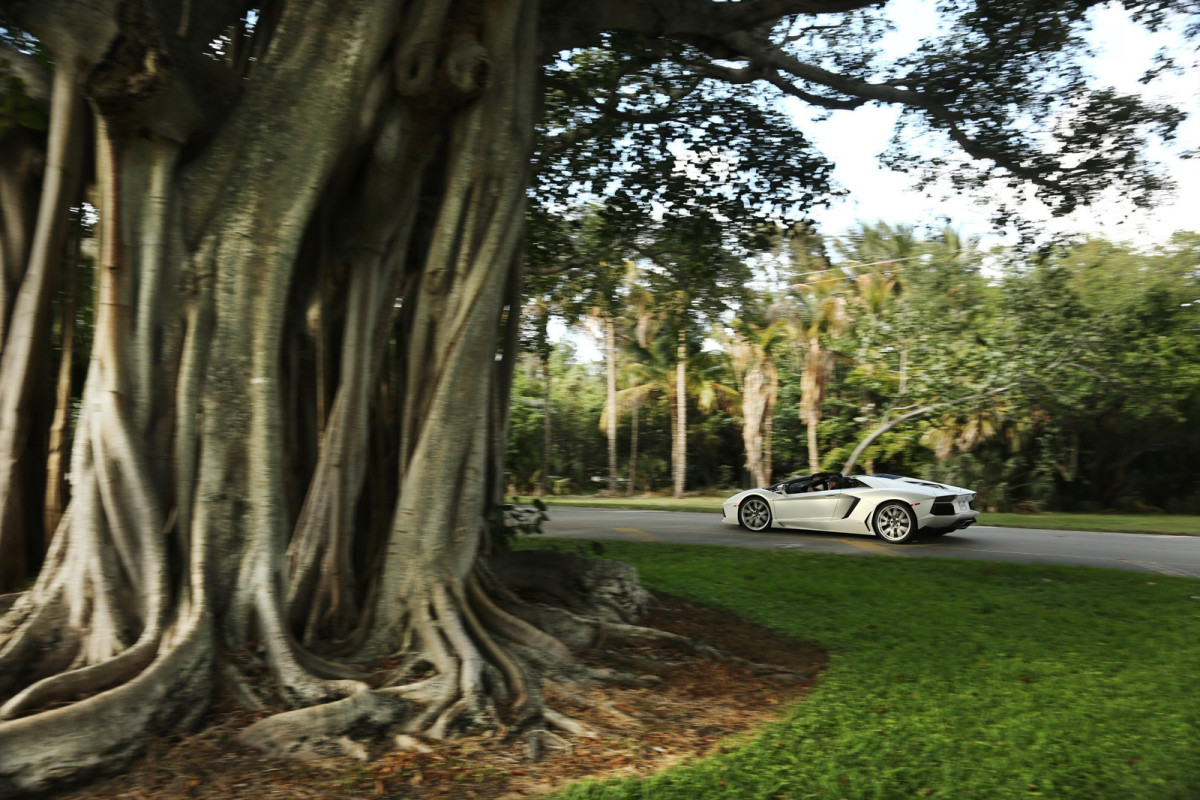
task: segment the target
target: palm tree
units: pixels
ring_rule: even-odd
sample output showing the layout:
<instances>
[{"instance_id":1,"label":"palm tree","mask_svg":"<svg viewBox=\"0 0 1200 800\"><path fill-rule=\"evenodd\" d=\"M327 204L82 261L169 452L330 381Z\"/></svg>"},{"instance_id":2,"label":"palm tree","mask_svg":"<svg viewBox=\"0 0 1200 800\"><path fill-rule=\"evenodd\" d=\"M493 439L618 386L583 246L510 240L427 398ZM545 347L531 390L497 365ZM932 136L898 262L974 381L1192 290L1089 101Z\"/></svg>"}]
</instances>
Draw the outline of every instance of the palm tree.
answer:
<instances>
[{"instance_id":1,"label":"palm tree","mask_svg":"<svg viewBox=\"0 0 1200 800\"><path fill-rule=\"evenodd\" d=\"M706 351L697 351L685 332L658 329L657 336L643 344L638 343L631 348L637 357L626 371L634 383L618 393L617 408L638 409L654 396L667 401L671 422L674 496L682 497L686 472L687 403L689 396L695 397L700 411L709 413L720 407L731 407L738 396L737 391L719 380L723 367L718 354ZM636 447L631 447L631 462L637 457Z\"/></svg>"},{"instance_id":2,"label":"palm tree","mask_svg":"<svg viewBox=\"0 0 1200 800\"><path fill-rule=\"evenodd\" d=\"M847 279L842 275L827 273L794 287L799 306L791 324L804 352L804 361L801 381L800 418L806 427L809 467L812 472L820 471L818 428L822 418L822 407L834 367L834 354L828 346L828 339L845 331L849 323Z\"/></svg>"},{"instance_id":3,"label":"palm tree","mask_svg":"<svg viewBox=\"0 0 1200 800\"><path fill-rule=\"evenodd\" d=\"M550 489L550 466L552 451L552 394L550 360L554 347L550 340L548 328L552 310L551 302L544 296L535 296L527 302L524 314L526 346L536 354L540 365L544 391L544 408L542 453L540 475L535 491L536 496L543 497Z\"/></svg>"},{"instance_id":4,"label":"palm tree","mask_svg":"<svg viewBox=\"0 0 1200 800\"><path fill-rule=\"evenodd\" d=\"M781 319L769 323L755 322L745 318L735 318L727 335L728 351L736 381L740 389L742 417L742 435L746 458L746 466L754 486L767 486L771 483L772 467L774 409L778 398L779 378L775 360L778 347L786 341L787 326Z\"/></svg>"},{"instance_id":5,"label":"palm tree","mask_svg":"<svg viewBox=\"0 0 1200 800\"><path fill-rule=\"evenodd\" d=\"M630 305L628 296L636 291L638 273L633 261L625 261L620 282L612 285L605 282L596 282L598 286L603 283L604 291L594 291L589 299L596 303L588 309L586 316L589 325L597 334L605 359L606 383L606 413L602 414L601 425L606 432L608 451L608 494L616 494L618 481L618 457L617 432L619 413L607 413L609 409L616 409L619 353L618 340L629 336L630 321L626 312ZM609 269L605 273L610 277L615 274L615 270ZM608 265L601 263L602 269Z\"/></svg>"},{"instance_id":6,"label":"palm tree","mask_svg":"<svg viewBox=\"0 0 1200 800\"><path fill-rule=\"evenodd\" d=\"M811 472L819 472L820 464L817 429L822 417L822 406L834 364L833 355L827 346L829 339L845 330L848 324L847 295L850 287L848 273L831 265L824 239L810 223L798 223L785 233L779 244L780 256L788 262L794 283L791 287L796 305L787 312L787 323L803 352L799 415L806 428L809 466Z\"/></svg>"}]
</instances>

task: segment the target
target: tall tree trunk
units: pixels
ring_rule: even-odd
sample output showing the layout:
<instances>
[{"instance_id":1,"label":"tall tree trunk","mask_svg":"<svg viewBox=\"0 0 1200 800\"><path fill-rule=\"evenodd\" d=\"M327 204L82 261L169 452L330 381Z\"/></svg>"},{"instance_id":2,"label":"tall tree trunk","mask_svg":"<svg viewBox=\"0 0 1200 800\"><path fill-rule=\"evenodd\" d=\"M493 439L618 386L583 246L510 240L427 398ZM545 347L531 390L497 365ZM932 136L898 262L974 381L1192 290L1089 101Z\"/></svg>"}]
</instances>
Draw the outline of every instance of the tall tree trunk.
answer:
<instances>
[{"instance_id":1,"label":"tall tree trunk","mask_svg":"<svg viewBox=\"0 0 1200 800\"><path fill-rule=\"evenodd\" d=\"M608 471L608 494L613 495L617 494L618 480L617 425L618 415L616 382L617 362L615 323L610 315L604 315L607 404L609 411L607 418Z\"/></svg>"},{"instance_id":2,"label":"tall tree trunk","mask_svg":"<svg viewBox=\"0 0 1200 800\"><path fill-rule=\"evenodd\" d=\"M676 412L674 420L673 454L674 498L681 498L684 492L686 477L686 443L687 423L686 404L687 400L686 389L686 361L687 355L685 334L681 329L678 335L675 398L675 406Z\"/></svg>"},{"instance_id":3,"label":"tall tree trunk","mask_svg":"<svg viewBox=\"0 0 1200 800\"><path fill-rule=\"evenodd\" d=\"M549 358L545 356L541 362L541 366L543 381L544 407L540 479L537 487L536 496L543 497L553 493L550 474L552 450L552 395L551 376Z\"/></svg>"},{"instance_id":4,"label":"tall tree trunk","mask_svg":"<svg viewBox=\"0 0 1200 800\"><path fill-rule=\"evenodd\" d=\"M635 490L637 478L637 468L640 404L635 400L631 412L630 452L629 459L629 484L625 495L632 496Z\"/></svg>"},{"instance_id":5,"label":"tall tree trunk","mask_svg":"<svg viewBox=\"0 0 1200 800\"><path fill-rule=\"evenodd\" d=\"M800 416L806 427L807 447L809 470L814 473L820 471L820 462L818 440L818 427L822 416L821 409L824 398L826 365L824 352L818 337L814 336L809 339L808 353L801 381L801 393Z\"/></svg>"},{"instance_id":6,"label":"tall tree trunk","mask_svg":"<svg viewBox=\"0 0 1200 800\"><path fill-rule=\"evenodd\" d=\"M778 393L778 374L774 363L767 362L768 393L763 426L763 454L764 486L770 485L773 479L773 440L774 416Z\"/></svg>"},{"instance_id":7,"label":"tall tree trunk","mask_svg":"<svg viewBox=\"0 0 1200 800\"><path fill-rule=\"evenodd\" d=\"M743 418L742 435L747 469L750 474L752 485L758 487L766 487L768 483L763 455L764 441L763 434L767 405L766 379L761 369L756 366L747 371L743 379L742 396L742 414Z\"/></svg>"},{"instance_id":8,"label":"tall tree trunk","mask_svg":"<svg viewBox=\"0 0 1200 800\"><path fill-rule=\"evenodd\" d=\"M806 422L806 430L807 448L809 467L810 472L815 473L820 471L819 453L817 427L819 421L810 416Z\"/></svg>"},{"instance_id":9,"label":"tall tree trunk","mask_svg":"<svg viewBox=\"0 0 1200 800\"><path fill-rule=\"evenodd\" d=\"M28 260L12 310L11 322L3 336L3 351L0 355L0 504L0 592L15 590L27 580L31 561L41 556L28 551L40 548L43 519L41 512L45 458L33 420L43 398L39 397L40 380L48 354L47 341L50 322L50 299L56 283L56 272L65 256L68 207L79 200L81 188L82 126L83 108L76 85L77 73L71 65L63 64L55 71L51 99L51 122L41 196L28 252Z\"/></svg>"},{"instance_id":10,"label":"tall tree trunk","mask_svg":"<svg viewBox=\"0 0 1200 800\"><path fill-rule=\"evenodd\" d=\"M158 733L192 724L205 711L218 681L242 690L241 662L267 673L290 711L263 719L244 732L245 742L283 754L335 743L348 732L393 724L436 739L457 730L570 724L545 706L538 676L568 677L576 669L567 646L593 642L599 622L524 604L499 586L485 561L498 511L506 381L515 352L521 243L537 95L536 3L525 0L399 4L382 0L318 0L269 6L257 20L251 45L225 54L235 69L174 51L185 36L202 49L222 32L209 14L163 19L161 3L91 4L86 15L67 0L20 5L21 21L65 66L78 64L96 120L99 254L95 335L72 448L71 495L37 580L0 618L0 797L25 796L122 765ZM47 340L45 301L56 233L38 233L5 347L0 402L0 453L20 453L30 351ZM361 681L361 663L399 652L402 661L382 686ZM314 292L330 291L313 342L305 316ZM59 109L52 118L52 141L74 118ZM367 469L385 435L386 470ZM64 192L48 187L41 202L61 206ZM328 382L330 398L321 415L313 408ZM313 376L314 349L329 346Z\"/></svg>"},{"instance_id":11,"label":"tall tree trunk","mask_svg":"<svg viewBox=\"0 0 1200 800\"><path fill-rule=\"evenodd\" d=\"M60 311L61 321L61 357L56 385L54 414L49 433L44 508L44 531L51 536L61 520L66 505L66 469L67 428L71 410L74 351L76 320L78 281L77 275L80 252L80 237L78 229L73 237L73 253L68 259L64 273L63 298Z\"/></svg>"}]
</instances>

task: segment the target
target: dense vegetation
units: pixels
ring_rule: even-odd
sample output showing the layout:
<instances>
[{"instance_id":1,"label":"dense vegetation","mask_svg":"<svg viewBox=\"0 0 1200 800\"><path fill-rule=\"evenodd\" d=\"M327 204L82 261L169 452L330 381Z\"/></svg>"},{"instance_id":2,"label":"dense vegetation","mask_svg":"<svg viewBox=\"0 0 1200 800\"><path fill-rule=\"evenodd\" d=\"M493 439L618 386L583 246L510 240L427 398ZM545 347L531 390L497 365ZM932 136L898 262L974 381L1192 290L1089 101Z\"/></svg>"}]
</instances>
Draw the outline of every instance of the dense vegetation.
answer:
<instances>
[{"instance_id":1,"label":"dense vegetation","mask_svg":"<svg viewBox=\"0 0 1200 800\"><path fill-rule=\"evenodd\" d=\"M912 474L978 488L982 506L996 510L1103 510L1200 513L1200 270L1200 235L1185 232L1149 249L1092 238L1030 256L1008 251L986 251L949 229L924 232L877 223L825 241L808 231L792 232L744 266L750 289L713 307L692 310L687 341L688 396L687 487L692 490L752 484L742 432L747 416L746 350L752 344L777 374L771 439L775 479L808 469L808 433L815 428L819 469L840 469L863 438L910 411L927 409L880 434L856 459L859 470ZM529 357L515 379L509 455L510 481L520 492L534 488L541 473L547 385L551 418L550 491L588 491L606 488L604 365L579 354L596 327L582 325L547 349L548 384L542 363ZM653 262L645 259L639 271L622 264L624 305L616 316L619 358L617 367L621 494L670 488L675 331L662 328L647 340L643 296L655 279ZM543 301L570 316L572 286L551 286ZM817 408L816 426L806 425L805 406ZM629 463L636 424L636 464Z\"/></svg>"}]
</instances>

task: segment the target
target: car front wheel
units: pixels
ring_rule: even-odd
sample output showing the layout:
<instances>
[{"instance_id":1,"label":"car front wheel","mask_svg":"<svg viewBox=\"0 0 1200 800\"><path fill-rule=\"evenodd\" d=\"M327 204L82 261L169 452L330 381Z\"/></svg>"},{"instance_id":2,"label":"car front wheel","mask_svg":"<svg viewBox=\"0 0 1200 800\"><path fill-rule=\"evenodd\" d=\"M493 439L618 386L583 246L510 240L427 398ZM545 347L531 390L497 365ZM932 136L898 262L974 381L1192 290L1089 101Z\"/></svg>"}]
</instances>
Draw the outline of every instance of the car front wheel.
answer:
<instances>
[{"instance_id":1,"label":"car front wheel","mask_svg":"<svg viewBox=\"0 0 1200 800\"><path fill-rule=\"evenodd\" d=\"M874 529L878 537L890 543L899 544L910 541L916 534L917 530L916 519L910 507L903 503L895 501L891 501L883 504L876 510L873 516Z\"/></svg>"},{"instance_id":2,"label":"car front wheel","mask_svg":"<svg viewBox=\"0 0 1200 800\"><path fill-rule=\"evenodd\" d=\"M771 511L769 505L764 499L757 497L750 497L741 503L738 514L740 524L749 530L757 532L769 529L771 521Z\"/></svg>"}]
</instances>

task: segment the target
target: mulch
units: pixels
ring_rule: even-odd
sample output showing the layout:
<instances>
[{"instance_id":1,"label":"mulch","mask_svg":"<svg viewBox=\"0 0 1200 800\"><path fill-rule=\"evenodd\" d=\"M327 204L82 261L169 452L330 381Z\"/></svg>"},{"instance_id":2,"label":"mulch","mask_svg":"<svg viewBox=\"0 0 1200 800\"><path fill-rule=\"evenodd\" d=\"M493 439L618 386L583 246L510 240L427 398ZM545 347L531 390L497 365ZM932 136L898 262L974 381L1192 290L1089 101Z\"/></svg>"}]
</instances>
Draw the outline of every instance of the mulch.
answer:
<instances>
[{"instance_id":1,"label":"mulch","mask_svg":"<svg viewBox=\"0 0 1200 800\"><path fill-rule=\"evenodd\" d=\"M757 728L778 714L785 705L804 696L824 669L827 656L820 648L789 638L722 611L660 594L654 609L642 624L711 643L737 658L717 661L662 645L610 646L585 656L592 664L657 676L651 686L546 687L550 707L589 728L593 736L556 733L530 742L529 737L489 735L464 737L444 742L412 743L427 751L386 749L381 742L364 762L346 758L300 763L274 761L237 743L236 735L254 719L246 713L215 709L200 732L157 740L125 774L56 796L60 800L191 798L198 800L334 800L378 797L411 800L501 800L551 792L586 777L644 776L719 748L730 735ZM754 665L771 664L787 672L765 671Z\"/></svg>"}]
</instances>

